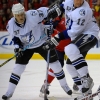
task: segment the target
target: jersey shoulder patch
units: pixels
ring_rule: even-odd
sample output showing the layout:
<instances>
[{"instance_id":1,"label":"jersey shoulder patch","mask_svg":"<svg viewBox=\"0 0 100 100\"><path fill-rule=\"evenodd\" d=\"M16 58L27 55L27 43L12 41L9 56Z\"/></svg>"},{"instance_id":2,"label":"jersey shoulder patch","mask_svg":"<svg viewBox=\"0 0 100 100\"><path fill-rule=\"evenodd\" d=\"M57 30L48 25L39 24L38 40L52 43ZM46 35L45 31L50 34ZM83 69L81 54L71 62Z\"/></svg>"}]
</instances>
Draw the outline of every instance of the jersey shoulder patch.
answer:
<instances>
[{"instance_id":1,"label":"jersey shoulder patch","mask_svg":"<svg viewBox=\"0 0 100 100\"><path fill-rule=\"evenodd\" d=\"M37 14L38 13L34 10L31 10L30 13L32 16L36 16Z\"/></svg>"},{"instance_id":2,"label":"jersey shoulder patch","mask_svg":"<svg viewBox=\"0 0 100 100\"><path fill-rule=\"evenodd\" d=\"M43 17L44 15L42 10L37 10L39 14L39 17Z\"/></svg>"},{"instance_id":3,"label":"jersey shoulder patch","mask_svg":"<svg viewBox=\"0 0 100 100\"><path fill-rule=\"evenodd\" d=\"M79 12L79 13L81 16L85 16L86 13L84 9L80 9Z\"/></svg>"}]
</instances>

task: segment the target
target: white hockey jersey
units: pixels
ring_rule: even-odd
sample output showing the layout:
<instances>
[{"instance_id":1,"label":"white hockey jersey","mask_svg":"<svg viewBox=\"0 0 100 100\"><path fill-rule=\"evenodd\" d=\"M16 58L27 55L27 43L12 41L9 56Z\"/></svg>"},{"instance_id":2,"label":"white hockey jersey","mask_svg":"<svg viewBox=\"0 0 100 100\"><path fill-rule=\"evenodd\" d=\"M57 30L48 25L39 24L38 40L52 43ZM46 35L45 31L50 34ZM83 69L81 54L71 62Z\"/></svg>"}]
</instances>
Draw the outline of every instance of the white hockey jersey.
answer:
<instances>
[{"instance_id":1,"label":"white hockey jersey","mask_svg":"<svg viewBox=\"0 0 100 100\"><path fill-rule=\"evenodd\" d=\"M43 19L47 17L47 12L48 8L44 7L42 7L36 10L30 10L26 12L26 21L24 27L20 27L16 25L15 20L15 18L14 17L9 20L7 27L8 32L9 32L13 39L14 36L19 38L24 45L25 46L30 44L30 45L32 46L28 48L30 49L31 48L35 48L40 46L44 43L47 38L47 37L44 32L44 25L41 23ZM31 45L32 43L33 45Z\"/></svg>"},{"instance_id":2,"label":"white hockey jersey","mask_svg":"<svg viewBox=\"0 0 100 100\"><path fill-rule=\"evenodd\" d=\"M73 6L74 0L65 0L65 2L63 2L63 7L65 10L65 15L66 23L68 31L67 31L69 36L70 36L72 40L77 36L80 34L91 34L93 35L98 39L99 28L94 17L93 18L93 13L87 2L84 0L84 2L82 6L78 8L74 8Z\"/></svg>"}]
</instances>

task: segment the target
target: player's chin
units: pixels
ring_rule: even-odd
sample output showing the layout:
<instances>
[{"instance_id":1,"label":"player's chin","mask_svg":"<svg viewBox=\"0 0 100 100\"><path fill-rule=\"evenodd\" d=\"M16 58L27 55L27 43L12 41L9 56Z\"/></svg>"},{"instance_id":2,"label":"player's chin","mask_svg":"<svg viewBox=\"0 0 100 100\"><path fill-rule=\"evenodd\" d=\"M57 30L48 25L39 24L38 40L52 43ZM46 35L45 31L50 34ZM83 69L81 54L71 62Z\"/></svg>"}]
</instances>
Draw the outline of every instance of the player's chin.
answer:
<instances>
[{"instance_id":1,"label":"player's chin","mask_svg":"<svg viewBox=\"0 0 100 100\"><path fill-rule=\"evenodd\" d=\"M23 18L18 20L20 21L18 22L23 23L25 20L25 18Z\"/></svg>"}]
</instances>

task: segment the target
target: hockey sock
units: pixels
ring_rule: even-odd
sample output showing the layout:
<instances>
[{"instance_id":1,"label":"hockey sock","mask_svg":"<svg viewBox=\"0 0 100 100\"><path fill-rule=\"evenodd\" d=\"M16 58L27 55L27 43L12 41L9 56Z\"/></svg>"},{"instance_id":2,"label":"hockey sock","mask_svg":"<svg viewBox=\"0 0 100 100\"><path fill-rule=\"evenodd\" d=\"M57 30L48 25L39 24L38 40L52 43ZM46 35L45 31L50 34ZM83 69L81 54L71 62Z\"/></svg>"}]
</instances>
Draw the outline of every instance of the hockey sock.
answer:
<instances>
[{"instance_id":1,"label":"hockey sock","mask_svg":"<svg viewBox=\"0 0 100 100\"><path fill-rule=\"evenodd\" d=\"M54 73L57 79L58 80L59 80L61 86L65 86L63 85L67 84L66 81L64 71L62 69L62 71L58 73Z\"/></svg>"},{"instance_id":2,"label":"hockey sock","mask_svg":"<svg viewBox=\"0 0 100 100\"><path fill-rule=\"evenodd\" d=\"M66 83L65 74L63 70L59 61L55 61L57 62L50 63L50 66L54 73L56 78L59 80L61 86L66 85L64 84L68 84Z\"/></svg>"},{"instance_id":3,"label":"hockey sock","mask_svg":"<svg viewBox=\"0 0 100 100\"><path fill-rule=\"evenodd\" d=\"M81 77L80 79L77 75L77 77L72 78L75 84L78 86L79 90L81 90L82 86Z\"/></svg>"},{"instance_id":4,"label":"hockey sock","mask_svg":"<svg viewBox=\"0 0 100 100\"><path fill-rule=\"evenodd\" d=\"M79 74L75 68L72 64L66 64L66 68L69 73L71 76L75 84L78 86L79 90L80 90L82 86L81 79L77 76L79 76Z\"/></svg>"},{"instance_id":5,"label":"hockey sock","mask_svg":"<svg viewBox=\"0 0 100 100\"><path fill-rule=\"evenodd\" d=\"M11 94L13 94L14 91L20 79L20 77L12 73L9 81L9 84L7 92Z\"/></svg>"},{"instance_id":6,"label":"hockey sock","mask_svg":"<svg viewBox=\"0 0 100 100\"><path fill-rule=\"evenodd\" d=\"M76 69L80 76L81 77L87 76L88 72L88 67L86 62L84 58L82 57L81 57L76 60L72 62L72 64Z\"/></svg>"},{"instance_id":7,"label":"hockey sock","mask_svg":"<svg viewBox=\"0 0 100 100\"><path fill-rule=\"evenodd\" d=\"M65 47L65 53L68 57L72 63L72 64L75 68L79 74L81 78L82 77L83 77L87 75L88 71L87 62L86 64L85 58L84 60L82 53L81 55L80 51L75 44L69 44L69 45ZM74 51L73 49L74 47Z\"/></svg>"},{"instance_id":8,"label":"hockey sock","mask_svg":"<svg viewBox=\"0 0 100 100\"><path fill-rule=\"evenodd\" d=\"M48 82L49 84L54 80L55 76L52 69L50 67L48 74Z\"/></svg>"},{"instance_id":9,"label":"hockey sock","mask_svg":"<svg viewBox=\"0 0 100 100\"><path fill-rule=\"evenodd\" d=\"M79 74L75 68L72 64L66 64L66 68L68 72L71 76L72 78L75 77L79 76Z\"/></svg>"}]
</instances>

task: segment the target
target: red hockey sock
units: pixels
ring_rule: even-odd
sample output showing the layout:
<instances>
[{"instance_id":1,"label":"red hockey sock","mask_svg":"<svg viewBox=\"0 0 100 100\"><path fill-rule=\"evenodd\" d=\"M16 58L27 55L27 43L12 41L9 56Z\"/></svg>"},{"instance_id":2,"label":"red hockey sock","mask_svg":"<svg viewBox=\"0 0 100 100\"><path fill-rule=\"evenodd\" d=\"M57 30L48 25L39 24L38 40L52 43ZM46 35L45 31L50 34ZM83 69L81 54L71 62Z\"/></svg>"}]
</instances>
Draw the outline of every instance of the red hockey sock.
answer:
<instances>
[{"instance_id":1,"label":"red hockey sock","mask_svg":"<svg viewBox=\"0 0 100 100\"><path fill-rule=\"evenodd\" d=\"M55 77L52 75L48 73L48 82L49 84L53 81ZM52 73L53 73L53 71L50 67L49 72Z\"/></svg>"}]
</instances>

